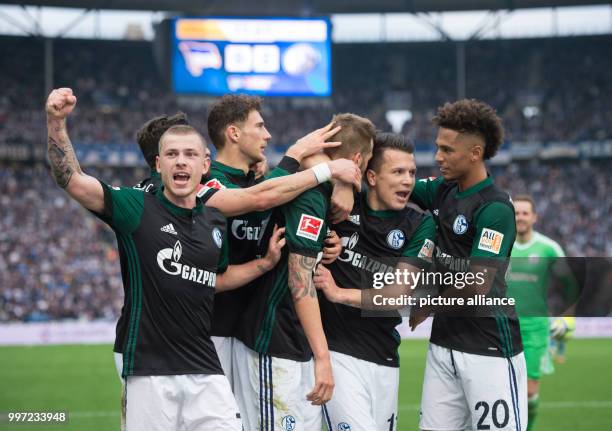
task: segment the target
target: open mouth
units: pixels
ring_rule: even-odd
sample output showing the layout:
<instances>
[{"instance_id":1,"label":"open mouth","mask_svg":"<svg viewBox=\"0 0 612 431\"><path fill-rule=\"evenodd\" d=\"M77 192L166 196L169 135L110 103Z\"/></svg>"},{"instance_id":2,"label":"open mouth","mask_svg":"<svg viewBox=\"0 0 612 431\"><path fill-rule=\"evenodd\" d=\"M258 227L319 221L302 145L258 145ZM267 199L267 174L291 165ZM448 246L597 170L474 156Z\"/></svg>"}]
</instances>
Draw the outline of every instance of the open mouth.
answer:
<instances>
[{"instance_id":1,"label":"open mouth","mask_svg":"<svg viewBox=\"0 0 612 431\"><path fill-rule=\"evenodd\" d=\"M397 192L395 193L396 197L400 198L402 200L407 200L409 196L410 193L409 192L401 191L402 192Z\"/></svg>"},{"instance_id":2,"label":"open mouth","mask_svg":"<svg viewBox=\"0 0 612 431\"><path fill-rule=\"evenodd\" d=\"M189 182L190 176L188 173L180 172L176 172L178 173L174 173L173 178L174 182L180 184L185 184Z\"/></svg>"}]
</instances>

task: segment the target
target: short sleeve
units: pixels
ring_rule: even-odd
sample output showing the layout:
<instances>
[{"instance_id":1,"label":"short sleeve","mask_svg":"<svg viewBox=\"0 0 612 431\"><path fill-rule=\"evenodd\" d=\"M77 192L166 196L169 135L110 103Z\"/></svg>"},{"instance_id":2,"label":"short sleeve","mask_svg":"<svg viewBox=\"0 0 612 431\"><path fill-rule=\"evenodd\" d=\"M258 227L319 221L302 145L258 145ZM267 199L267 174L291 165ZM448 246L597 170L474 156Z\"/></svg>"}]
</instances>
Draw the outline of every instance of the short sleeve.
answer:
<instances>
[{"instance_id":1,"label":"short sleeve","mask_svg":"<svg viewBox=\"0 0 612 431\"><path fill-rule=\"evenodd\" d=\"M432 208L435 196L439 187L444 181L443 177L431 177L418 180L410 196L410 201L411 201L423 209L427 210L431 210Z\"/></svg>"},{"instance_id":2,"label":"short sleeve","mask_svg":"<svg viewBox=\"0 0 612 431\"><path fill-rule=\"evenodd\" d=\"M107 223L114 230L120 233L129 234L135 231L139 227L144 207L144 191L138 189L123 187L113 187L101 182L104 192L104 208L102 213L94 213L101 219Z\"/></svg>"},{"instance_id":3,"label":"short sleeve","mask_svg":"<svg viewBox=\"0 0 612 431\"><path fill-rule=\"evenodd\" d=\"M432 217L428 215L429 216L424 217L405 248L402 253L402 257L414 258L418 258L417 265L421 267L425 267L431 264L433 256L435 244L436 228L435 223Z\"/></svg>"},{"instance_id":4,"label":"short sleeve","mask_svg":"<svg viewBox=\"0 0 612 431\"><path fill-rule=\"evenodd\" d=\"M293 174L297 172L300 166L298 161L288 156L284 156L276 167L272 170L266 175L265 174L265 179L268 179L280 177Z\"/></svg>"},{"instance_id":5,"label":"short sleeve","mask_svg":"<svg viewBox=\"0 0 612 431\"><path fill-rule=\"evenodd\" d=\"M285 218L285 234L286 242L289 252L314 257L322 250L327 231L325 220L328 205L327 200L316 188L305 192L289 203L282 207L283 214Z\"/></svg>"},{"instance_id":6,"label":"short sleeve","mask_svg":"<svg viewBox=\"0 0 612 431\"><path fill-rule=\"evenodd\" d=\"M232 189L240 188L239 186L231 182L226 176L215 169L211 169L209 178L203 183L203 187L219 190L226 189Z\"/></svg>"},{"instance_id":7,"label":"short sleeve","mask_svg":"<svg viewBox=\"0 0 612 431\"><path fill-rule=\"evenodd\" d=\"M514 212L508 205L500 202L493 202L488 204L479 210L476 215L476 234L471 252L471 257L496 258L508 256L516 236L516 228Z\"/></svg>"}]
</instances>

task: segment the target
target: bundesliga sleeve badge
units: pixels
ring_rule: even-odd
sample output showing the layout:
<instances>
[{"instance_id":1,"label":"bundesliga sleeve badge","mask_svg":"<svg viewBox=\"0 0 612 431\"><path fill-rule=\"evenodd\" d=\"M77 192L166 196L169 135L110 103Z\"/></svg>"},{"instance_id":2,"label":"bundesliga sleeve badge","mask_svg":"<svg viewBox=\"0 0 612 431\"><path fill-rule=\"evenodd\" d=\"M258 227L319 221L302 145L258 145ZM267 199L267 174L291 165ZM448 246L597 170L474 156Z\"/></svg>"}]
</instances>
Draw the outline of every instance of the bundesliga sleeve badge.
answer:
<instances>
[{"instance_id":1,"label":"bundesliga sleeve badge","mask_svg":"<svg viewBox=\"0 0 612 431\"><path fill-rule=\"evenodd\" d=\"M212 188L219 190L227 188L224 185L216 179L211 179L204 184L205 187Z\"/></svg>"},{"instance_id":2,"label":"bundesliga sleeve badge","mask_svg":"<svg viewBox=\"0 0 612 431\"><path fill-rule=\"evenodd\" d=\"M296 236L303 237L315 241L317 241L323 226L323 220L320 218L305 214L302 214L300 220L296 234Z\"/></svg>"}]
</instances>

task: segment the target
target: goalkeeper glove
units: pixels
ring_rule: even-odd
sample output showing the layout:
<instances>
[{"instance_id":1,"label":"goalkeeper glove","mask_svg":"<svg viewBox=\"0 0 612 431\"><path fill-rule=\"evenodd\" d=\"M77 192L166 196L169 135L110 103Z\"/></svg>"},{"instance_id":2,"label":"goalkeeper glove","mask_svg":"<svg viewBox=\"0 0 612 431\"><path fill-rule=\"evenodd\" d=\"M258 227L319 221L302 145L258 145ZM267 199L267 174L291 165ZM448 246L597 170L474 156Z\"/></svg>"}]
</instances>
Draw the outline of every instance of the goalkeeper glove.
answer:
<instances>
[{"instance_id":1,"label":"goalkeeper glove","mask_svg":"<svg viewBox=\"0 0 612 431\"><path fill-rule=\"evenodd\" d=\"M558 340L561 340L569 338L575 329L575 317L559 317L554 319L551 323L550 327L551 337Z\"/></svg>"}]
</instances>

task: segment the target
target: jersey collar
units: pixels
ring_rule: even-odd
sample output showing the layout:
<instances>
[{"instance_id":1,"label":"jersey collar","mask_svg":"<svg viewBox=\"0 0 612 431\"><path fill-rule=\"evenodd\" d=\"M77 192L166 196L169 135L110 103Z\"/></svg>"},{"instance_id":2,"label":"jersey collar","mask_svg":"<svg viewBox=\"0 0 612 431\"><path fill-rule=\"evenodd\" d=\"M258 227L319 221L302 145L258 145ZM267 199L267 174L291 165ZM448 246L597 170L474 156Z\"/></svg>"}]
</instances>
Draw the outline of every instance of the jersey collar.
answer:
<instances>
[{"instance_id":1,"label":"jersey collar","mask_svg":"<svg viewBox=\"0 0 612 431\"><path fill-rule=\"evenodd\" d=\"M493 184L493 179L489 174L486 179L478 183L463 191L457 191L456 198L461 199L472 195Z\"/></svg>"},{"instance_id":2,"label":"jersey collar","mask_svg":"<svg viewBox=\"0 0 612 431\"><path fill-rule=\"evenodd\" d=\"M367 215L372 216L379 218L388 218L392 217L398 213L398 211L392 210L372 210L367 201L367 190L364 191L362 195L363 195L363 202L364 202Z\"/></svg>"},{"instance_id":3,"label":"jersey collar","mask_svg":"<svg viewBox=\"0 0 612 431\"><path fill-rule=\"evenodd\" d=\"M167 199L165 195L163 194L164 186L161 186L155 193L156 196L166 208L176 215L189 217L196 213L201 213L203 209L203 205L200 199L196 197L196 205L193 209L189 209L177 206Z\"/></svg>"},{"instance_id":4,"label":"jersey collar","mask_svg":"<svg viewBox=\"0 0 612 431\"><path fill-rule=\"evenodd\" d=\"M529 241L525 243L521 243L517 241L515 241L513 247L520 250L524 250L527 249L533 245L536 241L539 234L535 231L533 231L532 237Z\"/></svg>"},{"instance_id":5,"label":"jersey collar","mask_svg":"<svg viewBox=\"0 0 612 431\"><path fill-rule=\"evenodd\" d=\"M159 172L154 168L151 168L150 171L150 176L151 180L161 180L161 176Z\"/></svg>"},{"instance_id":6,"label":"jersey collar","mask_svg":"<svg viewBox=\"0 0 612 431\"><path fill-rule=\"evenodd\" d=\"M254 172L250 170L245 174L243 170L232 167L219 162L215 160L211 162L211 170L215 169L225 174L230 175L239 179L243 180L247 184L254 184Z\"/></svg>"}]
</instances>

